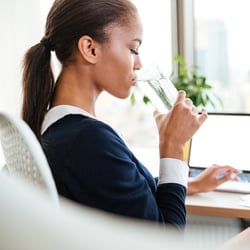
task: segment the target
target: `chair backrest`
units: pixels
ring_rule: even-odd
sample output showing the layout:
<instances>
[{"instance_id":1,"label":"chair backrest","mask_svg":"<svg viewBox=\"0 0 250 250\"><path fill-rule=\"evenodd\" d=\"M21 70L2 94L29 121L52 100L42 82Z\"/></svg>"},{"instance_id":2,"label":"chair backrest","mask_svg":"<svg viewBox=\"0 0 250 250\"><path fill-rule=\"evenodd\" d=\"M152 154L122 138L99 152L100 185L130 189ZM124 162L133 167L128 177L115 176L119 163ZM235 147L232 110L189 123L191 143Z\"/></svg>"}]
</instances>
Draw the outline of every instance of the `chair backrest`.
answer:
<instances>
[{"instance_id":1,"label":"chair backrest","mask_svg":"<svg viewBox=\"0 0 250 250\"><path fill-rule=\"evenodd\" d=\"M5 112L0 112L0 139L8 173L11 176L20 176L24 178L35 185L43 188L48 194L50 199L58 206L58 194L52 174L45 155L41 146L39 142L33 132L27 124L20 118Z\"/></svg>"}]
</instances>

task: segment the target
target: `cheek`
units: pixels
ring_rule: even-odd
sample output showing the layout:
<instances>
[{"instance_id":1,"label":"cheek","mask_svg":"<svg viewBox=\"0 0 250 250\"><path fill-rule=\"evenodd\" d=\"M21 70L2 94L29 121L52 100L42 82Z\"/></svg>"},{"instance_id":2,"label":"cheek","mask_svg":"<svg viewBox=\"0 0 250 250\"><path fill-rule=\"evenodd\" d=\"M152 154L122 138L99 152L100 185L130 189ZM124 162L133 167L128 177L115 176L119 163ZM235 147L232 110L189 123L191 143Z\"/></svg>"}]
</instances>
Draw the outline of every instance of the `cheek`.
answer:
<instances>
[{"instance_id":1,"label":"cheek","mask_svg":"<svg viewBox=\"0 0 250 250\"><path fill-rule=\"evenodd\" d=\"M132 64L132 59L131 54L127 53L120 53L120 54L115 56L115 57L112 58L112 64L114 68L118 70L125 71L130 69Z\"/></svg>"},{"instance_id":2,"label":"cheek","mask_svg":"<svg viewBox=\"0 0 250 250\"><path fill-rule=\"evenodd\" d=\"M124 50L120 50L116 51L117 50L108 51L104 54L102 59L99 65L98 75L100 87L104 90L108 92L112 95L119 98L125 98L129 95L131 87L132 87L131 76L133 73L133 56L129 53L128 49Z\"/></svg>"},{"instance_id":3,"label":"cheek","mask_svg":"<svg viewBox=\"0 0 250 250\"><path fill-rule=\"evenodd\" d=\"M127 65L127 67L132 64L133 57L128 48L123 45L118 44L120 45L113 44L112 48L109 49L105 55L105 59L107 64L111 64L113 67L118 68L125 68Z\"/></svg>"},{"instance_id":4,"label":"cheek","mask_svg":"<svg viewBox=\"0 0 250 250\"><path fill-rule=\"evenodd\" d=\"M103 65L103 69L105 69L103 73L105 76L105 78L109 78L115 85L115 82L121 83L128 80L130 75L133 70L133 60L132 56L128 53L119 53L121 54L110 55L105 59Z\"/></svg>"},{"instance_id":5,"label":"cheek","mask_svg":"<svg viewBox=\"0 0 250 250\"><path fill-rule=\"evenodd\" d=\"M115 65L117 66L111 69L109 74L105 74L102 80L103 88L106 91L113 96L117 97L118 98L126 98L129 96L132 85L132 83L129 76L129 72L123 68L120 68L119 65Z\"/></svg>"},{"instance_id":6,"label":"cheek","mask_svg":"<svg viewBox=\"0 0 250 250\"><path fill-rule=\"evenodd\" d=\"M122 56L118 58L117 59L116 63L114 64L114 68L117 73L118 76L123 79L119 79L124 81L121 81L126 83L130 78L133 73L133 59L132 55L127 53Z\"/></svg>"}]
</instances>

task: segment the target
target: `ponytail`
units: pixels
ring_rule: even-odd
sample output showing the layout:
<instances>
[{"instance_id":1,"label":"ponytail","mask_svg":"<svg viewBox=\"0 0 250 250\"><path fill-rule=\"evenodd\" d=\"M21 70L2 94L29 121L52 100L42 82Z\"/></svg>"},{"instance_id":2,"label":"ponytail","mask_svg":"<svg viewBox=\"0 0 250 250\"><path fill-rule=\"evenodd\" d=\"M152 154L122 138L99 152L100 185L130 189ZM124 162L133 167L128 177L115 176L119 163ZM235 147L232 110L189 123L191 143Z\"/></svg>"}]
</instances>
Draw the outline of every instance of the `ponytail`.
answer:
<instances>
[{"instance_id":1,"label":"ponytail","mask_svg":"<svg viewBox=\"0 0 250 250\"><path fill-rule=\"evenodd\" d=\"M51 57L51 49L45 39L42 39L40 43L30 48L26 53L24 57L23 66L23 95L22 110L21 112L23 120L29 125L35 134L39 141L41 141L41 126L44 119L45 114L50 106L53 96L55 85L55 83L50 61Z\"/></svg>"}]
</instances>

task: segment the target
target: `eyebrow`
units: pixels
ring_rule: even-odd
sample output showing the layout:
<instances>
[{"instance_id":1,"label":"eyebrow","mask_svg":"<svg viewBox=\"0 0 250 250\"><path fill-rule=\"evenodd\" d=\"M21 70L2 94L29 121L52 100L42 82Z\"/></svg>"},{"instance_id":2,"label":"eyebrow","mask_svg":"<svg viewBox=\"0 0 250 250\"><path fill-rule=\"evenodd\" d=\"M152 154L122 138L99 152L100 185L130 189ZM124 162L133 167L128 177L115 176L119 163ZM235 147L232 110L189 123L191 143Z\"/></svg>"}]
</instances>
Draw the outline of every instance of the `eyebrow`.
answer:
<instances>
[{"instance_id":1,"label":"eyebrow","mask_svg":"<svg viewBox=\"0 0 250 250\"><path fill-rule=\"evenodd\" d=\"M131 41L134 41L139 43L140 46L142 42L142 40L138 38L136 38Z\"/></svg>"}]
</instances>

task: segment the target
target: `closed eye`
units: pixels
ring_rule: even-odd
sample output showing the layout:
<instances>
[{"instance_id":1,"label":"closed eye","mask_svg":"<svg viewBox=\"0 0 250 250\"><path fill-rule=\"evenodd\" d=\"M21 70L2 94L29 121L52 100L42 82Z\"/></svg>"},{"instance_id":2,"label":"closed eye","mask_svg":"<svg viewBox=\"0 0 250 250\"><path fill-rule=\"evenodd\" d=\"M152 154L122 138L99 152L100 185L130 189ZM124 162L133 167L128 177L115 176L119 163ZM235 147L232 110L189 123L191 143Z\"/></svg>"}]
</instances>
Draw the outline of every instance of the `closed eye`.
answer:
<instances>
[{"instance_id":1,"label":"closed eye","mask_svg":"<svg viewBox=\"0 0 250 250\"><path fill-rule=\"evenodd\" d=\"M130 49L131 53L136 54L134 55L139 55L139 52L133 49Z\"/></svg>"}]
</instances>

